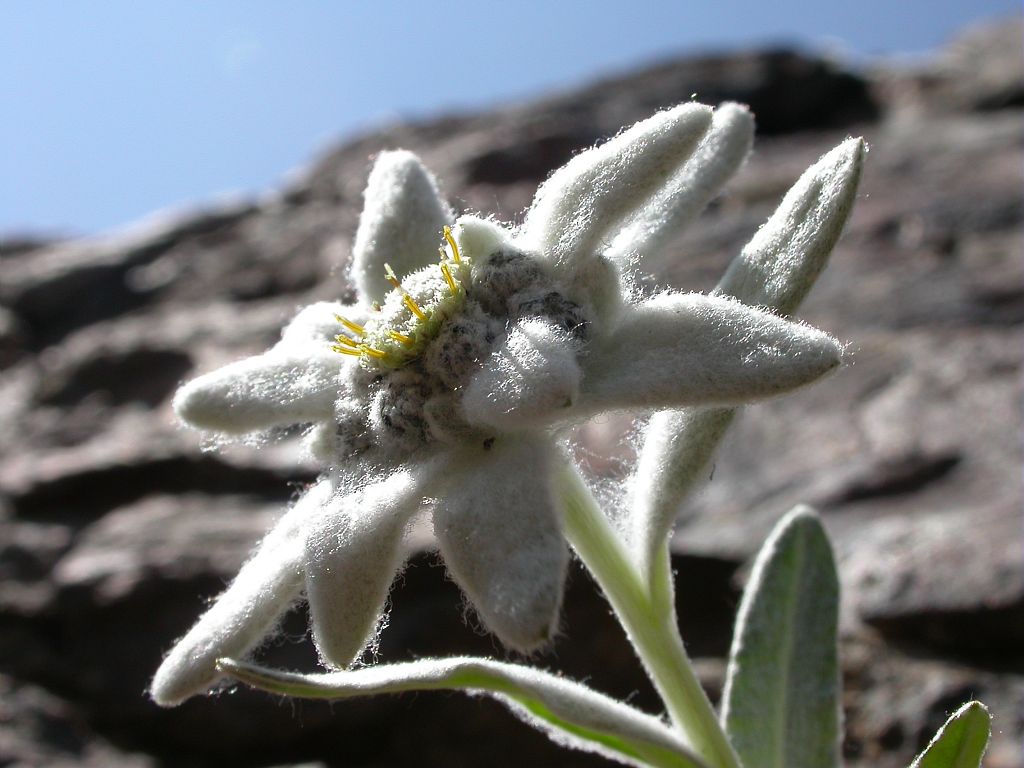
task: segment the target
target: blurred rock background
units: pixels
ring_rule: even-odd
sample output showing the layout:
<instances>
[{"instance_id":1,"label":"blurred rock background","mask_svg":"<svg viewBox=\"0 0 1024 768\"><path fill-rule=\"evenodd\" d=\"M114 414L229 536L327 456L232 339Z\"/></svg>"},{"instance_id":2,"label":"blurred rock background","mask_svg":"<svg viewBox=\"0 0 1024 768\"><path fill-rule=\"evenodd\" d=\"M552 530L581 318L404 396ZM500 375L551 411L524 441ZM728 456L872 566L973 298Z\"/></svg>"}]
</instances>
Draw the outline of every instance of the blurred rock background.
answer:
<instances>
[{"instance_id":1,"label":"blurred rock background","mask_svg":"<svg viewBox=\"0 0 1024 768\"><path fill-rule=\"evenodd\" d=\"M721 199L651 267L651 284L706 291L807 164L850 133L871 143L860 196L845 238L801 315L850 342L855 362L821 386L747 410L735 427L705 488L687 504L674 546L682 629L712 696L719 695L734 611L749 559L775 520L798 501L819 507L835 540L844 584L845 750L849 766L904 767L951 711L972 696L986 701L996 718L988 768L1024 768L1024 546L1020 434L1022 323L1024 319L1024 75L1020 20L969 32L930 61L857 70L786 49L679 59L529 103L385 128L338 144L291 184L252 202L149 221L127 233L84 241L0 242L0 764L117 766L382 765L599 765L601 760L559 750L492 703L436 693L328 705L285 701L237 688L164 712L144 692L161 656L230 578L267 525L316 469L300 460L294 439L257 451L203 452L198 436L178 429L167 404L176 386L190 376L271 345L291 313L312 300L352 296L345 269L373 153L396 146L418 151L460 207L515 220L547 174L578 151L664 106L688 99L750 103L760 126L755 154ZM399 581L379 654L387 661L433 654L505 654L465 616L459 594L425 546ZM575 567L561 639L537 661L653 711L657 702L584 570ZM579 434L591 473L622 478L632 458L626 417L591 424ZM303 615L296 614L264 659L289 668L313 668Z\"/></svg>"}]
</instances>

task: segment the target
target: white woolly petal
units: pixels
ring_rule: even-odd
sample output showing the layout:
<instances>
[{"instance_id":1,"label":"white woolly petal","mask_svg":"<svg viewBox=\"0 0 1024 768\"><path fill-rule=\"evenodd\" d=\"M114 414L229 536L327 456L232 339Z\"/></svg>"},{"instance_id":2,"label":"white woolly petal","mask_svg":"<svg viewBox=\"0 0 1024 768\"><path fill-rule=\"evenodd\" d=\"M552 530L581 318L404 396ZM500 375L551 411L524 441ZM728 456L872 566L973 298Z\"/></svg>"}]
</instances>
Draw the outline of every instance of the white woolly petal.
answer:
<instances>
[{"instance_id":1,"label":"white woolly petal","mask_svg":"<svg viewBox=\"0 0 1024 768\"><path fill-rule=\"evenodd\" d=\"M629 543L641 571L649 581L657 552L664 546L670 534L682 501L693 487L707 476L707 468L714 451L737 412L731 408L691 408L682 410L663 411L653 414L644 431L644 442L630 482L630 519Z\"/></svg>"},{"instance_id":2,"label":"white woolly petal","mask_svg":"<svg viewBox=\"0 0 1024 768\"><path fill-rule=\"evenodd\" d=\"M300 594L302 583L303 540L299 534L301 521L314 512L330 498L331 482L324 481L308 491L278 523L243 567L229 587L195 625L174 647L164 660L153 679L149 693L159 706L174 706L209 689L220 676L214 666L219 657L244 657L272 632L280 617Z\"/></svg>"},{"instance_id":3,"label":"white woolly petal","mask_svg":"<svg viewBox=\"0 0 1024 768\"><path fill-rule=\"evenodd\" d=\"M528 723L544 732L558 744L602 755L610 759L632 765L701 768L705 764L664 722L578 683L536 668L471 657L456 657L371 666L363 669L319 675L304 675L277 671L232 661L224 663L227 673L247 684L263 690L306 698L331 700L421 690L462 690L494 696L504 702Z\"/></svg>"},{"instance_id":4,"label":"white woolly petal","mask_svg":"<svg viewBox=\"0 0 1024 768\"><path fill-rule=\"evenodd\" d=\"M785 314L795 311L825 264L854 203L864 152L863 141L853 138L831 151L801 176L772 217L736 259L715 292L731 295L745 302L763 305ZM647 427L634 478L630 507L633 511L633 549L642 568L649 569L659 547L663 546L685 497L698 482L735 413L732 409L701 408L655 414Z\"/></svg>"},{"instance_id":5,"label":"white woolly petal","mask_svg":"<svg viewBox=\"0 0 1024 768\"><path fill-rule=\"evenodd\" d=\"M580 371L576 361L576 351L567 334L539 319L529 319L518 324L469 382L461 399L465 419L472 425L510 431L530 429L559 420L576 401L579 393Z\"/></svg>"},{"instance_id":6,"label":"white woolly petal","mask_svg":"<svg viewBox=\"0 0 1024 768\"><path fill-rule=\"evenodd\" d=\"M326 420L333 418L333 405L343 386L342 374L346 364L344 356L331 351L328 345L310 343L305 345L290 344L277 347L266 353L233 363L191 381L178 390L173 401L174 410L181 420L196 428L226 434L243 434L283 425Z\"/></svg>"},{"instance_id":7,"label":"white woolly petal","mask_svg":"<svg viewBox=\"0 0 1024 768\"><path fill-rule=\"evenodd\" d=\"M370 174L365 194L365 202L353 248L353 277L363 302L381 301L391 288L384 275L384 263L390 264L399 276L408 274L436 260L443 226L453 221L453 214L441 197L435 180L416 155L407 150L381 152Z\"/></svg>"},{"instance_id":8,"label":"white woolly petal","mask_svg":"<svg viewBox=\"0 0 1024 768\"><path fill-rule=\"evenodd\" d=\"M371 640L382 612L388 591L402 560L402 537L410 516L416 511L438 466L436 461L411 470L398 469L383 480L346 495L338 495L304 524L306 588L315 643L325 664L342 668L348 666Z\"/></svg>"},{"instance_id":9,"label":"white woolly petal","mask_svg":"<svg viewBox=\"0 0 1024 768\"><path fill-rule=\"evenodd\" d=\"M733 262L715 292L736 297L745 303L771 307L782 314L792 313L805 296L825 264L841 233L855 200L865 149L863 139L849 139L832 150L807 170L787 193L779 207Z\"/></svg>"},{"instance_id":10,"label":"white woolly petal","mask_svg":"<svg viewBox=\"0 0 1024 768\"><path fill-rule=\"evenodd\" d=\"M448 569L488 628L512 649L529 652L549 640L555 632L569 554L561 531L560 516L553 497L551 474L554 449L547 437L501 435L458 473L435 506L434 531Z\"/></svg>"},{"instance_id":11,"label":"white woolly petal","mask_svg":"<svg viewBox=\"0 0 1024 768\"><path fill-rule=\"evenodd\" d=\"M452 234L458 245L462 256L471 259L481 260L498 250L512 238L510 232L497 223L471 215L467 215L459 218L452 230Z\"/></svg>"},{"instance_id":12,"label":"white woolly petal","mask_svg":"<svg viewBox=\"0 0 1024 768\"><path fill-rule=\"evenodd\" d=\"M559 266L571 273L579 261L587 259L602 248L604 237L619 226L671 177L676 170L690 155L711 122L712 109L703 105L687 103L657 114L635 125L604 144L579 155L557 171L539 188L522 228L522 239L527 246L546 254Z\"/></svg>"},{"instance_id":13,"label":"white woolly petal","mask_svg":"<svg viewBox=\"0 0 1024 768\"><path fill-rule=\"evenodd\" d=\"M662 246L692 222L741 166L751 149L754 135L754 119L746 107L735 103L724 103L715 110L710 128L689 160L638 212L616 236L606 254L612 261L623 262L634 253L646 258L660 251Z\"/></svg>"},{"instance_id":14,"label":"white woolly petal","mask_svg":"<svg viewBox=\"0 0 1024 768\"><path fill-rule=\"evenodd\" d=\"M669 408L690 405L733 405L778 394L813 381L841 364L842 346L828 334L728 299L697 294L663 294L623 313L620 324L584 359L585 373L581 388L581 407L584 412L633 407Z\"/></svg>"}]
</instances>

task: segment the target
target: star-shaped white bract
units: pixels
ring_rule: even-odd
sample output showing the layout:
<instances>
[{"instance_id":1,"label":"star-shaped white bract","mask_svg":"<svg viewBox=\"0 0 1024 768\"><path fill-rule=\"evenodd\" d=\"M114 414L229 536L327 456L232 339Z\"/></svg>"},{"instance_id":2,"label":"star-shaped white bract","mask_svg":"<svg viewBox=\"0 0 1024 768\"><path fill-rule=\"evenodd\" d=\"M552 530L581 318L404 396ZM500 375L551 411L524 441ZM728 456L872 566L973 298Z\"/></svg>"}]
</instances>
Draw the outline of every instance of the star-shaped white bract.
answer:
<instances>
[{"instance_id":1,"label":"star-shaped white bract","mask_svg":"<svg viewBox=\"0 0 1024 768\"><path fill-rule=\"evenodd\" d=\"M839 366L842 347L829 335L726 297L671 293L641 299L629 287L628 260L698 213L742 161L749 144L750 117L739 106L709 107L687 103L656 115L573 159L544 182L518 231L472 215L454 219L421 161L406 151L381 153L371 173L353 255L358 305L314 304L298 314L272 350L205 375L182 387L175 399L176 412L189 425L223 436L242 436L284 425L310 424L309 449L328 467L321 479L286 513L224 593L168 655L153 681L152 696L160 704L173 706L217 681L216 658L251 653L303 592L309 602L314 638L324 664L347 668L371 641L394 576L403 563L402 538L414 513L429 508L442 559L487 628L513 649L528 652L547 642L556 630L568 558L552 476L564 458L558 437L565 427L602 412L621 409L656 410L695 405L734 405L787 392Z\"/></svg>"}]
</instances>

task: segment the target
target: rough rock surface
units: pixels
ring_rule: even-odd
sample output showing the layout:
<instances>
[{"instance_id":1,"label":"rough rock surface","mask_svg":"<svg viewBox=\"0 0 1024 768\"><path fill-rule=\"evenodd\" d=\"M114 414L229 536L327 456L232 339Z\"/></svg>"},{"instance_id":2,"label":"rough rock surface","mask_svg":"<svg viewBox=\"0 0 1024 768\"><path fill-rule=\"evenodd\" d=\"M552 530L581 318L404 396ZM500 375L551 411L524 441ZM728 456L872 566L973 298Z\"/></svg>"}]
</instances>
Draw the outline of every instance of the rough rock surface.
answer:
<instances>
[{"instance_id":1,"label":"rough rock surface","mask_svg":"<svg viewBox=\"0 0 1024 768\"><path fill-rule=\"evenodd\" d=\"M851 341L855 364L815 389L744 412L717 458L712 480L687 505L674 543L682 628L712 696L717 696L744 564L775 520L797 501L817 505L835 538L843 579L848 764L904 767L949 712L972 695L987 700L997 720L989 768L1024 768L1024 534L1020 482L1021 324L1024 319L1024 139L1019 22L973 32L925 65L854 73L785 50L685 59L516 107L385 128L339 145L284 189L258 202L150 220L127 233L86 241L0 243L0 716L0 764L129 766L314 765L597 765L596 759L559 751L492 702L435 694L328 705L281 702L241 689L164 712L147 700L144 689L162 654L234 572L269 522L316 469L301 462L289 435L258 452L244 446L212 455L173 423L168 399L181 379L268 346L296 307L318 299L350 296L345 269L370 159L381 148L400 146L419 151L460 206L515 220L541 180L576 151L665 105L697 95L703 102L731 98L753 104L761 131L755 156L709 213L652 265L650 284L706 290L804 167L847 134L864 134L871 145L859 203L833 263L805 306L804 318ZM464 613L457 591L428 553L420 553L399 582L379 654L386 659L466 652L504 654ZM574 568L562 635L537 661L653 710L657 701L582 569ZM628 417L593 423L579 434L595 474L620 478L631 460ZM270 663L299 668L314 665L300 612L266 654Z\"/></svg>"}]
</instances>

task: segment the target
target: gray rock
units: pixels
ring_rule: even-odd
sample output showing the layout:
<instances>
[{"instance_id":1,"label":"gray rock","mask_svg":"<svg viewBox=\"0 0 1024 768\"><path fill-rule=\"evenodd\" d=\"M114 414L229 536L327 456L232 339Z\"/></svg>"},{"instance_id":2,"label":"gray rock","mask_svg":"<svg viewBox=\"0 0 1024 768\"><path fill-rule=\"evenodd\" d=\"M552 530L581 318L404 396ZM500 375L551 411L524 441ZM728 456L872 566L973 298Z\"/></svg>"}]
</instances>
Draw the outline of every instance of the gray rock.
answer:
<instances>
[{"instance_id":1,"label":"gray rock","mask_svg":"<svg viewBox=\"0 0 1024 768\"><path fill-rule=\"evenodd\" d=\"M4 307L0 306L0 370L7 368L23 356L28 343L26 331L24 325L14 313Z\"/></svg>"},{"instance_id":2,"label":"gray rock","mask_svg":"<svg viewBox=\"0 0 1024 768\"><path fill-rule=\"evenodd\" d=\"M55 768L146 768L157 765L157 761L150 756L120 750L92 731L73 705L36 686L22 684L0 674L0 763L13 766L51 766Z\"/></svg>"},{"instance_id":3,"label":"gray rock","mask_svg":"<svg viewBox=\"0 0 1024 768\"><path fill-rule=\"evenodd\" d=\"M153 494L196 491L217 494L246 494L285 501L292 494L287 483L309 481L315 474L301 466L294 451L284 451L293 459L285 470L280 465L283 454L270 450L253 457L253 451L239 450L222 454L202 453L194 444L190 451L184 447L185 435L173 431L154 429L154 420L123 412L106 431L85 442L70 447L10 457L0 469L0 487L8 497L17 515L26 519L64 522L81 527L120 505ZM140 428L159 438L138 444L132 439Z\"/></svg>"},{"instance_id":4,"label":"gray rock","mask_svg":"<svg viewBox=\"0 0 1024 768\"><path fill-rule=\"evenodd\" d=\"M888 636L920 645L966 654L984 666L996 666L1017 655L1024 644L1024 530L1019 506L972 510L970 514L952 513L886 519L871 527L846 556L844 566L861 618Z\"/></svg>"},{"instance_id":5,"label":"gray rock","mask_svg":"<svg viewBox=\"0 0 1024 768\"><path fill-rule=\"evenodd\" d=\"M179 242L201 238L235 225L252 211L251 204L238 204L216 210L156 217L124 233L80 241L67 241L30 251L0 262L0 300L18 314L28 326L33 342L38 345L57 341L74 328L131 311L147 303L155 289L146 285L133 285L128 278L130 271L152 262Z\"/></svg>"},{"instance_id":6,"label":"gray rock","mask_svg":"<svg viewBox=\"0 0 1024 768\"><path fill-rule=\"evenodd\" d=\"M1019 671L988 672L950 660L899 651L869 636L843 644L846 726L844 750L847 765L876 766L880 768L904 768L926 745L949 716L964 703L973 699L985 701L993 716L992 737L984 764L993 768L1017 768L1024 764L1024 741L1020 740L1022 706L1024 702L1024 678Z\"/></svg>"},{"instance_id":7,"label":"gray rock","mask_svg":"<svg viewBox=\"0 0 1024 768\"><path fill-rule=\"evenodd\" d=\"M974 25L955 37L939 56L911 69L898 68L893 72L880 73L890 100L900 100L902 110L947 113L951 111L970 111L987 112L1024 106L1024 73L1020 65L1024 52L1024 18L1019 15Z\"/></svg>"}]
</instances>

